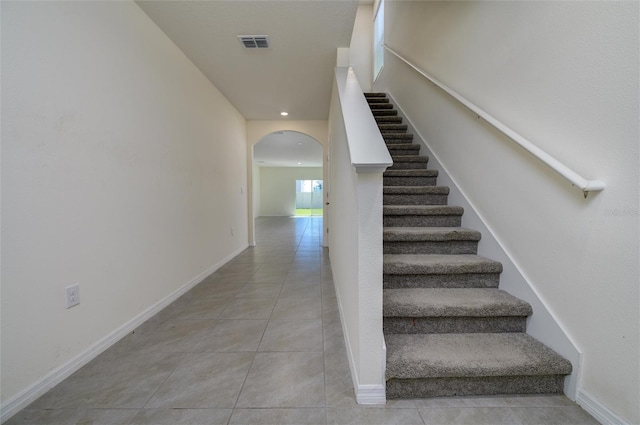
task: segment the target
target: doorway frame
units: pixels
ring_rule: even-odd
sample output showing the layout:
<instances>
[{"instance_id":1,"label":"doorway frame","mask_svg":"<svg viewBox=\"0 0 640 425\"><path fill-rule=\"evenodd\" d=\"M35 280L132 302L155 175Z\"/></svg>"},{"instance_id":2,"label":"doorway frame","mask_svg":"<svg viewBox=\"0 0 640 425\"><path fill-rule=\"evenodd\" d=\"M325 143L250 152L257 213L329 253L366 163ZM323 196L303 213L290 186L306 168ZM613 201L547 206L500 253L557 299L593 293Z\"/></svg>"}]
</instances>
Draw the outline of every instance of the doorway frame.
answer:
<instances>
[{"instance_id":1,"label":"doorway frame","mask_svg":"<svg viewBox=\"0 0 640 425\"><path fill-rule=\"evenodd\" d=\"M283 131L294 131L310 137L322 146L323 150L322 172L324 189L323 224L322 247L329 247L329 228L330 189L331 185L329 167L329 128L327 120L300 121L277 120L271 121L247 121L247 198L248 242L250 246L256 246L255 231L255 216L254 207L253 168L254 146L267 135Z\"/></svg>"}]
</instances>

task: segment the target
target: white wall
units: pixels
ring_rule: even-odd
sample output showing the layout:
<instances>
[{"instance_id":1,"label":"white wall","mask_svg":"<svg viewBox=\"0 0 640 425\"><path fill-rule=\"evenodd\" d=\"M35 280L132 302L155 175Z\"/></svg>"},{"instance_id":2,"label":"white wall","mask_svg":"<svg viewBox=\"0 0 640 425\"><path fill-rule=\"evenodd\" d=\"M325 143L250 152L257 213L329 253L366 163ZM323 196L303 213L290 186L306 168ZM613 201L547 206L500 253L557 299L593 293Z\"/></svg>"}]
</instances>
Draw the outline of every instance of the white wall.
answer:
<instances>
[{"instance_id":1,"label":"white wall","mask_svg":"<svg viewBox=\"0 0 640 425\"><path fill-rule=\"evenodd\" d=\"M260 183L261 177L261 169L254 161L251 165L252 173L252 181L251 188L252 192L251 196L252 202L252 210L253 214L252 217L256 217L260 216L261 201L260 203L261 195Z\"/></svg>"},{"instance_id":2,"label":"white wall","mask_svg":"<svg viewBox=\"0 0 640 425\"><path fill-rule=\"evenodd\" d=\"M638 44L638 2L572 2L388 2L386 12L386 44L584 176L604 181L608 188L583 200L582 193L432 86L387 53L384 79L386 87L418 127L433 151L542 300L583 354L578 400L605 421L618 418L629 423L640 423L639 386L638 183Z\"/></svg>"},{"instance_id":3,"label":"white wall","mask_svg":"<svg viewBox=\"0 0 640 425\"><path fill-rule=\"evenodd\" d=\"M322 175L323 171L322 167L260 167L260 209L259 216L290 216L295 215L296 193L296 180L322 180Z\"/></svg>"},{"instance_id":4,"label":"white wall","mask_svg":"<svg viewBox=\"0 0 640 425\"><path fill-rule=\"evenodd\" d=\"M373 79L373 61L372 57L373 53L373 4L359 4L357 11L349 51L349 60L350 64L353 68L359 83L364 92L370 92Z\"/></svg>"},{"instance_id":5,"label":"white wall","mask_svg":"<svg viewBox=\"0 0 640 425\"><path fill-rule=\"evenodd\" d=\"M3 415L38 393L40 387L53 383L122 335L124 329L202 278L247 246L247 199L240 189L246 188L246 121L133 2L3 2L2 7L2 381ZM79 282L81 304L68 310L64 306L64 287Z\"/></svg>"}]
</instances>

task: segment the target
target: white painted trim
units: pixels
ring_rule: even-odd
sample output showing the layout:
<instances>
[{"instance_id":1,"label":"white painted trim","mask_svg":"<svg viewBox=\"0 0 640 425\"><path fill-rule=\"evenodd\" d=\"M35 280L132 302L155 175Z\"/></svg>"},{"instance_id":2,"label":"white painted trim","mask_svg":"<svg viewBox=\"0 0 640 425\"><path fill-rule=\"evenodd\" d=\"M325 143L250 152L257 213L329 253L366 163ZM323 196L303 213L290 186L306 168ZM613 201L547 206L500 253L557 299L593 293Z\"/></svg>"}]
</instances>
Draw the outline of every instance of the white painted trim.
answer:
<instances>
[{"instance_id":1,"label":"white painted trim","mask_svg":"<svg viewBox=\"0 0 640 425\"><path fill-rule=\"evenodd\" d=\"M152 317L227 263L247 248L248 244L240 248L206 270L202 272L178 289L144 311L120 327L94 343L73 359L53 370L43 377L9 399L0 407L0 423L4 423L17 413L102 353L114 344L134 330L140 325Z\"/></svg>"},{"instance_id":2,"label":"white painted trim","mask_svg":"<svg viewBox=\"0 0 640 425\"><path fill-rule=\"evenodd\" d=\"M386 404L386 389L384 385L358 385L356 388L356 400L358 404L366 404L373 405Z\"/></svg>"},{"instance_id":3,"label":"white painted trim","mask_svg":"<svg viewBox=\"0 0 640 425\"><path fill-rule=\"evenodd\" d=\"M359 384L358 376L356 372L357 370L352 354L353 353L349 337L349 333L345 327L345 322L343 319L343 311L339 293L334 282L334 288L336 295L339 311L341 325L343 332L348 361L353 384L355 397L358 404L386 404L386 389L385 385L363 385ZM383 349L385 353L385 360L386 358L386 345L383 338ZM383 369L386 369L386 360L383 364Z\"/></svg>"},{"instance_id":4,"label":"white painted trim","mask_svg":"<svg viewBox=\"0 0 640 425\"><path fill-rule=\"evenodd\" d=\"M365 171L380 172L392 165L393 161L389 153L370 108L356 77L353 68L337 67L335 71L335 81L347 139L348 150L350 155L351 162L359 172Z\"/></svg>"},{"instance_id":5,"label":"white painted trim","mask_svg":"<svg viewBox=\"0 0 640 425\"><path fill-rule=\"evenodd\" d=\"M584 410L594 417L597 421L604 425L632 425L621 418L601 403L591 395L581 389L578 389L578 393L576 399L577 404L581 406Z\"/></svg>"}]
</instances>

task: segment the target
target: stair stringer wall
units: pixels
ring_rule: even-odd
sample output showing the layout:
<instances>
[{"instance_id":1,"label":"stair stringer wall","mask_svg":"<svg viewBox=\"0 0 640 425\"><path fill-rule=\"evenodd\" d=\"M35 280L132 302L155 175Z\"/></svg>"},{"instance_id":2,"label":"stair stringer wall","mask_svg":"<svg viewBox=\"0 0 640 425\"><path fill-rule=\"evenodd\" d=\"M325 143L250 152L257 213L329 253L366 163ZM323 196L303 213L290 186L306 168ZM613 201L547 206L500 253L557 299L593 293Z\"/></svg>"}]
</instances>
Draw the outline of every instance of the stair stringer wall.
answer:
<instances>
[{"instance_id":1,"label":"stair stringer wall","mask_svg":"<svg viewBox=\"0 0 640 425\"><path fill-rule=\"evenodd\" d=\"M398 111L398 115L403 118L403 123L408 125L408 132L414 135L413 142L421 145L420 154L429 156L429 169L438 170L438 186L449 186L450 190L448 204L463 207L464 211L462 226L482 232L482 238L478 246L478 254L502 263L503 269L500 279L500 288L530 303L533 309L533 315L527 320L527 333L548 346L569 360L573 366L573 371L565 380L565 394L575 402L577 394L582 354L544 301L544 299L530 283L525 274L517 264L486 221L469 200L464 191L450 174L446 166L442 164L437 154L433 152L428 143L414 124L411 118L394 97L392 91L376 88L380 91L386 91L390 100Z\"/></svg>"}]
</instances>

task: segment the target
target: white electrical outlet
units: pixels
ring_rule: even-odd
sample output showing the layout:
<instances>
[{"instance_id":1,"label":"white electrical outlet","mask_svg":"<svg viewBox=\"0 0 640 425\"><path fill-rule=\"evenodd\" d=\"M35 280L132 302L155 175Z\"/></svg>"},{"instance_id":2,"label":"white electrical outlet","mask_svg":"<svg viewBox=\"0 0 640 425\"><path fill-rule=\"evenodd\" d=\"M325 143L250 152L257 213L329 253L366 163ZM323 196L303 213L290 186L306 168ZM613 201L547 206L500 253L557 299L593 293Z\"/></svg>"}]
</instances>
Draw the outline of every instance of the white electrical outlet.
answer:
<instances>
[{"instance_id":1,"label":"white electrical outlet","mask_svg":"<svg viewBox=\"0 0 640 425\"><path fill-rule=\"evenodd\" d=\"M72 307L80 303L79 294L79 284L74 284L76 285L72 285L65 288L66 300L66 307L67 309Z\"/></svg>"}]
</instances>

